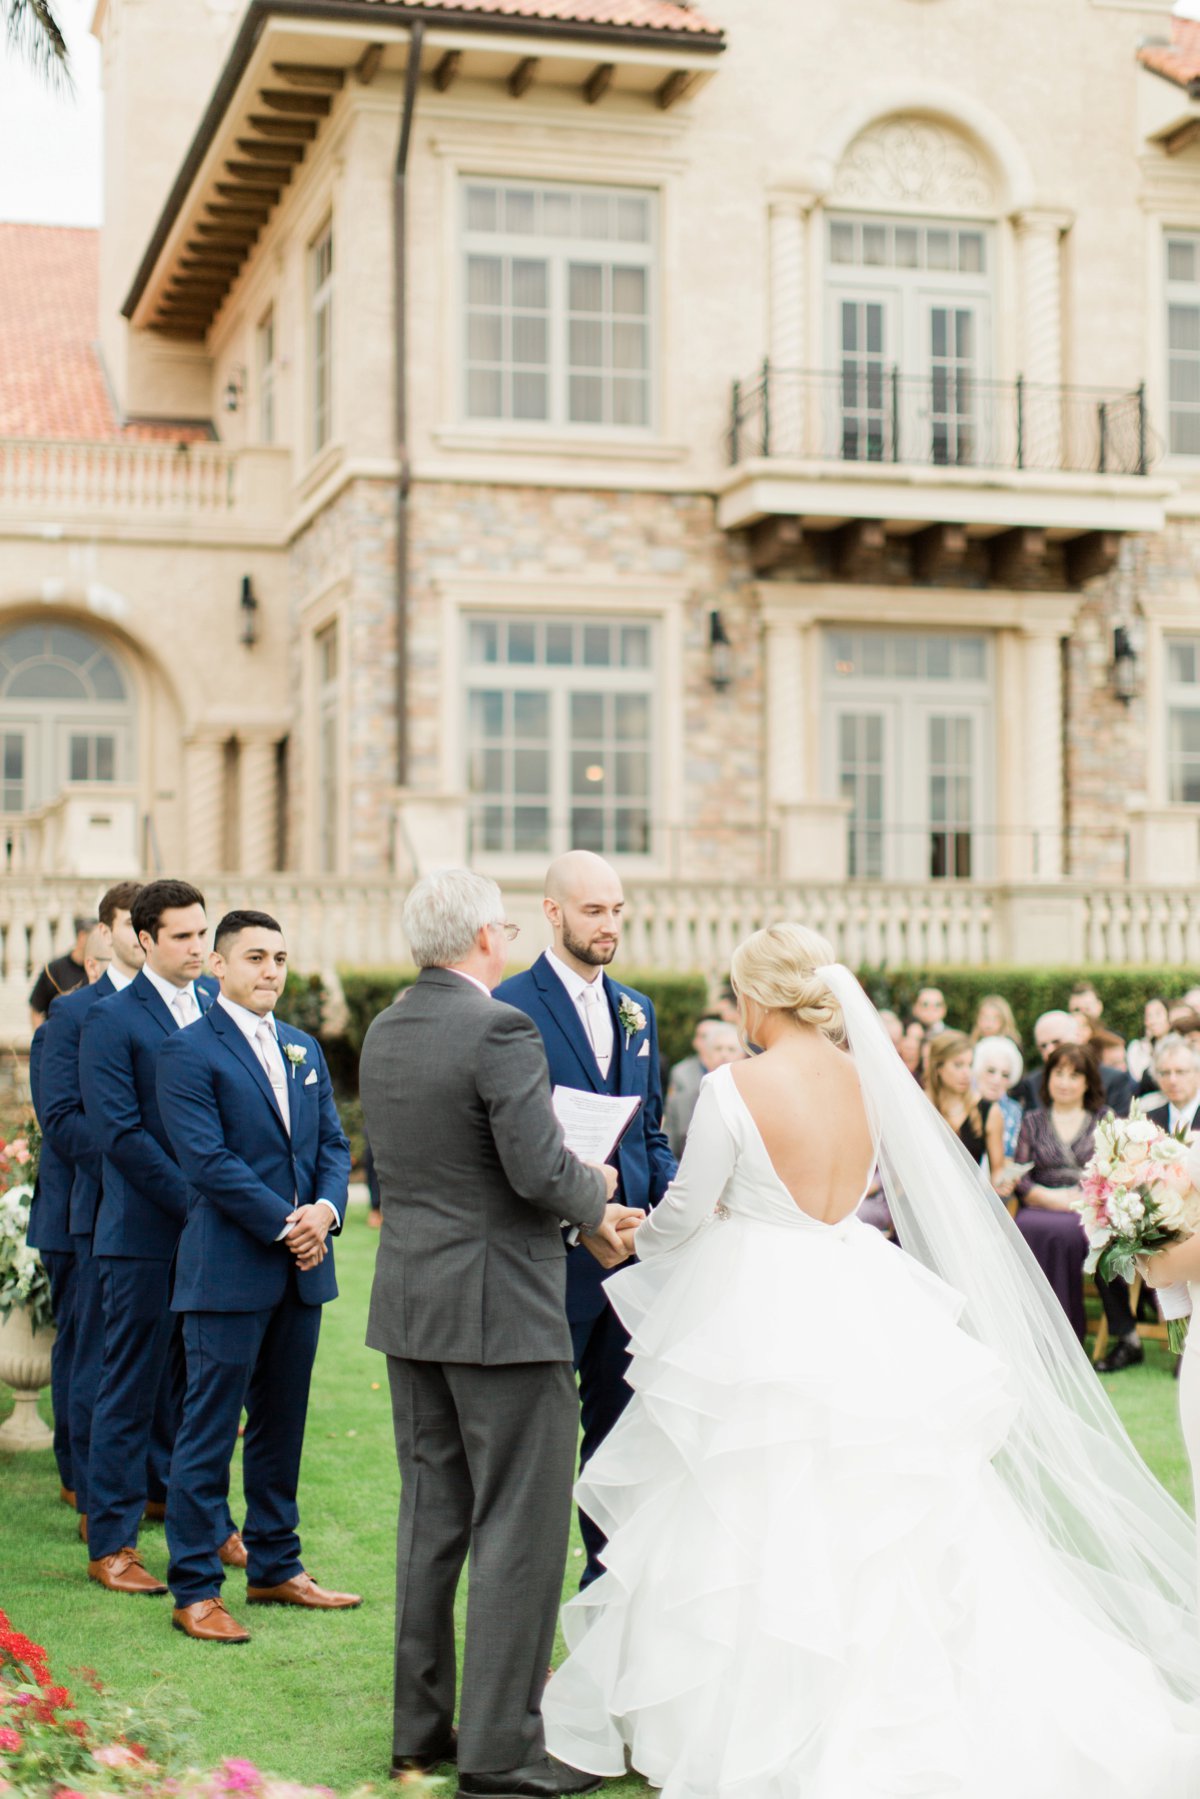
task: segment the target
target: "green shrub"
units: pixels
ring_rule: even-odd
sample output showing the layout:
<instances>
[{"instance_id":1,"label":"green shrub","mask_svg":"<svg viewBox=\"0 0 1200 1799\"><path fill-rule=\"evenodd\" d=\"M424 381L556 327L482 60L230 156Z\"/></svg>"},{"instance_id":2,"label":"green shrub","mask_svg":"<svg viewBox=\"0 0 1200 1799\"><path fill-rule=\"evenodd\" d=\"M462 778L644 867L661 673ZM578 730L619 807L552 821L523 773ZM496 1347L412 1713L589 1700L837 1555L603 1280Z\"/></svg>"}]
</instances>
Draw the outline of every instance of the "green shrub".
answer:
<instances>
[{"instance_id":1,"label":"green shrub","mask_svg":"<svg viewBox=\"0 0 1200 1799\"><path fill-rule=\"evenodd\" d=\"M992 965L985 968L938 967L912 968L865 967L859 970L859 978L877 1006L890 1008L906 1019L919 990L926 985L940 988L947 1002L947 1020L953 1027L970 1032L980 1000L989 993L1004 996L1012 1006L1025 1047L1031 1047L1034 1021L1044 1011L1066 1009L1072 986L1079 980L1090 980L1104 1004L1102 1023L1128 1040L1142 1034L1142 1009L1147 998L1157 995L1173 998L1200 982L1200 969L1184 967L1023 967Z\"/></svg>"},{"instance_id":2,"label":"green shrub","mask_svg":"<svg viewBox=\"0 0 1200 1799\"><path fill-rule=\"evenodd\" d=\"M325 994L324 982L319 974L302 975L289 968L284 989L276 1007L276 1016L282 1021L319 1038L323 1034Z\"/></svg>"}]
</instances>

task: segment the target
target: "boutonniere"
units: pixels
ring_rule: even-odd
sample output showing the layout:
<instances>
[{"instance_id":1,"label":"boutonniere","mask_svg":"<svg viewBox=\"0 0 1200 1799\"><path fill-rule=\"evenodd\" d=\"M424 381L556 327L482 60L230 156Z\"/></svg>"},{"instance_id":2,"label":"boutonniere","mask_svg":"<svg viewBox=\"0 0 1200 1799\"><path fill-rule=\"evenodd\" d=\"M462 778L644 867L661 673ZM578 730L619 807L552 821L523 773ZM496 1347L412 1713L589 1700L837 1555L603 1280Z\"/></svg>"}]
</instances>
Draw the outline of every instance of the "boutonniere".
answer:
<instances>
[{"instance_id":1,"label":"boutonniere","mask_svg":"<svg viewBox=\"0 0 1200 1799\"><path fill-rule=\"evenodd\" d=\"M284 1053L291 1065L293 1081L295 1078L296 1070L306 1062L307 1056L307 1047L293 1043L283 1045Z\"/></svg>"},{"instance_id":2,"label":"boutonniere","mask_svg":"<svg viewBox=\"0 0 1200 1799\"><path fill-rule=\"evenodd\" d=\"M622 995L618 1003L617 1011L620 1023L625 1033L625 1049L629 1048L633 1036L645 1029L647 1024L646 1014L640 1005L627 995Z\"/></svg>"}]
</instances>

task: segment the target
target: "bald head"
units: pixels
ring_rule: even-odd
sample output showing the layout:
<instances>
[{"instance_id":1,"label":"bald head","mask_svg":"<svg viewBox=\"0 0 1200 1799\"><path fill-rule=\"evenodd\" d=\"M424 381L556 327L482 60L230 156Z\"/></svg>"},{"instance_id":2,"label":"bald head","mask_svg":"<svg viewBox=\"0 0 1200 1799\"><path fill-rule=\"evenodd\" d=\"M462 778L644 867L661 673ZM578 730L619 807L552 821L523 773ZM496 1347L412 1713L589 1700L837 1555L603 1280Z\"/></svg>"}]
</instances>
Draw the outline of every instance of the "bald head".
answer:
<instances>
[{"instance_id":1,"label":"bald head","mask_svg":"<svg viewBox=\"0 0 1200 1799\"><path fill-rule=\"evenodd\" d=\"M554 954L589 981L614 959L619 942L624 899L620 878L608 862L592 851L575 850L558 857L548 868L545 880L544 912L554 934Z\"/></svg>"}]
</instances>

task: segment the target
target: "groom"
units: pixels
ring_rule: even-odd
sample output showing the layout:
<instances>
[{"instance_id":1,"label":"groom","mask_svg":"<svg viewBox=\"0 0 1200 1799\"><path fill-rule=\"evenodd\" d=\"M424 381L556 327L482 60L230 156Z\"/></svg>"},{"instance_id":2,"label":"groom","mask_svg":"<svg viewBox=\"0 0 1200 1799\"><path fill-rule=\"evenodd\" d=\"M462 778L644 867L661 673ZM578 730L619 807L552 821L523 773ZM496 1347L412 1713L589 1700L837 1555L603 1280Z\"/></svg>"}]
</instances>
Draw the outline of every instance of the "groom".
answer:
<instances>
[{"instance_id":1,"label":"groom","mask_svg":"<svg viewBox=\"0 0 1200 1799\"><path fill-rule=\"evenodd\" d=\"M551 1084L639 1098L642 1106L615 1154L621 1202L646 1211L663 1196L677 1169L662 1127L663 1099L655 1017L650 999L605 974L619 947L624 898L620 877L607 861L588 851L572 851L555 860L546 874L543 904L553 943L529 970L502 983L494 997L520 1009L537 1025L545 1046ZM613 1428L632 1394L626 1380L628 1336L614 1310L607 1304L603 1282L613 1264L599 1260L593 1240L586 1239L567 1256L567 1307L582 1414L581 1470ZM582 1511L579 1524L588 1555L580 1587L586 1587L603 1572L604 1535Z\"/></svg>"}]
</instances>

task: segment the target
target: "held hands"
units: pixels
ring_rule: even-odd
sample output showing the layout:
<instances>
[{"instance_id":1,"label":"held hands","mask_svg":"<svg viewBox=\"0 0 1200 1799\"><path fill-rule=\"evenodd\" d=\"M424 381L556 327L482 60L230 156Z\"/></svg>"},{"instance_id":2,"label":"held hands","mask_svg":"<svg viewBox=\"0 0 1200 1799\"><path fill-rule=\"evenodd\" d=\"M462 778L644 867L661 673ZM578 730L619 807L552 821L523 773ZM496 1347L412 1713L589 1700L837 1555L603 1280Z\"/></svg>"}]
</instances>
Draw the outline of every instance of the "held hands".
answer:
<instances>
[{"instance_id":1,"label":"held hands","mask_svg":"<svg viewBox=\"0 0 1200 1799\"><path fill-rule=\"evenodd\" d=\"M581 1229L580 1240L605 1270L615 1268L633 1253L633 1233L645 1217L644 1210L611 1203L606 1206L604 1218L598 1225L589 1229Z\"/></svg>"},{"instance_id":2,"label":"held hands","mask_svg":"<svg viewBox=\"0 0 1200 1799\"><path fill-rule=\"evenodd\" d=\"M318 1204L300 1206L290 1214L287 1222L292 1227L284 1242L296 1258L298 1270L302 1272L315 1267L324 1259L326 1253L325 1240L333 1222L332 1214L327 1206Z\"/></svg>"}]
</instances>

